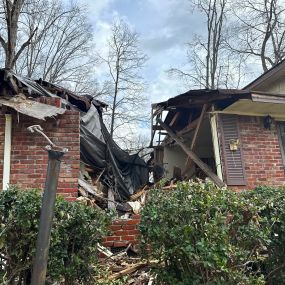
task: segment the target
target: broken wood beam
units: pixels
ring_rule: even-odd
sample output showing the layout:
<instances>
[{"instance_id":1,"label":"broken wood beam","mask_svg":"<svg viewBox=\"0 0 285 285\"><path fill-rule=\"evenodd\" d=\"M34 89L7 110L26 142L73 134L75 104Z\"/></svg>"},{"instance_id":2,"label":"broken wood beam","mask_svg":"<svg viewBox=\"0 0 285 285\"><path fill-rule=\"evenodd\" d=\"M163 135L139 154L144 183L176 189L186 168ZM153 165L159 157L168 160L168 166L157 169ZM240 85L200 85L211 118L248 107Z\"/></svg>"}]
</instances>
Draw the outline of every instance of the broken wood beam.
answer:
<instances>
[{"instance_id":1,"label":"broken wood beam","mask_svg":"<svg viewBox=\"0 0 285 285\"><path fill-rule=\"evenodd\" d=\"M176 133L180 136L189 132L196 128L197 125L199 121L199 118L197 118L184 128Z\"/></svg>"},{"instance_id":2,"label":"broken wood beam","mask_svg":"<svg viewBox=\"0 0 285 285\"><path fill-rule=\"evenodd\" d=\"M200 131L202 121L205 115L206 110L207 108L207 104L204 104L202 108L201 113L199 117L197 125L195 129L194 135L191 144L190 149L192 152L196 144L199 131ZM189 169L190 169L192 165L191 161L189 164L189 156L188 156L185 164L185 168L182 173L182 176L184 176Z\"/></svg>"},{"instance_id":3,"label":"broken wood beam","mask_svg":"<svg viewBox=\"0 0 285 285\"><path fill-rule=\"evenodd\" d=\"M172 126L174 125L181 114L180 112L176 112L171 121L169 124L169 126L173 127Z\"/></svg>"},{"instance_id":4,"label":"broken wood beam","mask_svg":"<svg viewBox=\"0 0 285 285\"><path fill-rule=\"evenodd\" d=\"M136 264L132 265L131 265L125 269L108 277L108 280L114 280L119 278L125 275L130 274L145 266L147 266L147 262L143 262L139 263Z\"/></svg>"},{"instance_id":5,"label":"broken wood beam","mask_svg":"<svg viewBox=\"0 0 285 285\"><path fill-rule=\"evenodd\" d=\"M171 128L167 125L159 118L157 118L158 123L165 129L168 133L184 151L193 161L196 165L200 167L200 168L216 185L220 187L225 186L224 182L213 172L211 168L200 159L185 143L183 143L181 139L173 132Z\"/></svg>"}]
</instances>

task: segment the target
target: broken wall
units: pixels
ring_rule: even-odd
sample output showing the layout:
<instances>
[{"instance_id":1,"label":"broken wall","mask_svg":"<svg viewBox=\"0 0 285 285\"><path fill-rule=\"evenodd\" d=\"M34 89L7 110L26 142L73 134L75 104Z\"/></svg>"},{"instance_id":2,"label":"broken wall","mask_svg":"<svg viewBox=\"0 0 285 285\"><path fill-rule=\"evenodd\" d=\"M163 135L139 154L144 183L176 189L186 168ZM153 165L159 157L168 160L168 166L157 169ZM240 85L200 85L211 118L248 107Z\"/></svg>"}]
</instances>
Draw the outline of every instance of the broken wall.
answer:
<instances>
[{"instance_id":1,"label":"broken wall","mask_svg":"<svg viewBox=\"0 0 285 285\"><path fill-rule=\"evenodd\" d=\"M163 165L166 172L165 174L166 178L171 179L173 176L173 171L175 166L180 168L183 171L185 168L187 158L187 154L182 150L180 146L175 144L175 145L164 146L164 158ZM198 133L197 141L194 147L194 151L201 159L214 158L212 139L211 130L209 120L208 118L202 122L201 127ZM187 135L183 135L183 140L186 145L190 147L192 139L193 139L194 131L193 131ZM193 166L189 171L185 173L188 177L191 177L195 170Z\"/></svg>"},{"instance_id":2,"label":"broken wall","mask_svg":"<svg viewBox=\"0 0 285 285\"><path fill-rule=\"evenodd\" d=\"M11 171L10 183L21 187L25 189L30 188L37 188L44 189L48 160L47 152L43 149L48 143L40 134L36 133L33 134L27 131L27 127L36 124L41 125L46 134L55 144L68 149L68 153L65 154L62 160L58 188L58 192L68 200L76 200L78 189L78 177L80 165L80 114L76 111L66 111L65 114L58 116L54 119L50 118L45 121L38 120L13 112L12 138ZM2 190L3 161L3 157L5 125L5 115L0 113L0 174L0 185Z\"/></svg>"}]
</instances>

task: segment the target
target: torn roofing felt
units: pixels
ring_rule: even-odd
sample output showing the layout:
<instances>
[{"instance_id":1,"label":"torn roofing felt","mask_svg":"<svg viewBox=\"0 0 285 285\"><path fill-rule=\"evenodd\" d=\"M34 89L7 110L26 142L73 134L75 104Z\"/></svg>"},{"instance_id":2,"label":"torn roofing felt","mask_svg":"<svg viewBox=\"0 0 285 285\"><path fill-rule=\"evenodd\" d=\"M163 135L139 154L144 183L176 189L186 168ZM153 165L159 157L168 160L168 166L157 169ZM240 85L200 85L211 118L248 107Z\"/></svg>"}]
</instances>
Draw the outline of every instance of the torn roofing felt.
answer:
<instances>
[{"instance_id":1,"label":"torn roofing felt","mask_svg":"<svg viewBox=\"0 0 285 285\"><path fill-rule=\"evenodd\" d=\"M114 141L111 137L104 123L95 106L92 104L88 112L81 117L81 131L80 135L81 141L81 160L85 163L97 169L105 170L103 175L105 176L103 180L108 187L112 187L121 200L126 200L141 186L145 185L148 181L148 169L146 163L137 154L131 155L121 149ZM113 182L113 184L108 184Z\"/></svg>"}]
</instances>

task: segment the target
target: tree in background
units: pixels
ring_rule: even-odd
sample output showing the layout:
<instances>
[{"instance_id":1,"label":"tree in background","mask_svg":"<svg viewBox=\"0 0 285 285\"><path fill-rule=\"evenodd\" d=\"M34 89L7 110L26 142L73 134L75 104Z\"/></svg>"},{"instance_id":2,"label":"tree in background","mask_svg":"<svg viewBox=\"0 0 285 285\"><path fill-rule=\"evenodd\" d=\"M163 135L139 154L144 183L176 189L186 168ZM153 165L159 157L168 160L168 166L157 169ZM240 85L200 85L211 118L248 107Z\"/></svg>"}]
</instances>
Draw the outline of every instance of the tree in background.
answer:
<instances>
[{"instance_id":1,"label":"tree in background","mask_svg":"<svg viewBox=\"0 0 285 285\"><path fill-rule=\"evenodd\" d=\"M259 62L262 66L264 72L275 65L283 59L285 55L285 4L283 0L246 0L242 2L242 9L240 9L240 3L232 6L236 19L235 24L233 29L234 33L229 42L229 48L237 54L242 54Z\"/></svg>"},{"instance_id":2,"label":"tree in background","mask_svg":"<svg viewBox=\"0 0 285 285\"><path fill-rule=\"evenodd\" d=\"M0 18L0 39L1 45L4 51L5 67L13 69L19 74L30 77L42 78L53 83L59 83L79 92L90 92L94 93L94 89L89 82L94 82L94 78L92 78L92 70L95 60L90 56L92 45L92 34L91 27L87 20L87 14L84 8L72 2L67 3L62 0L2 0L0 3L1 20Z\"/></svg>"},{"instance_id":3,"label":"tree in background","mask_svg":"<svg viewBox=\"0 0 285 285\"><path fill-rule=\"evenodd\" d=\"M233 73L232 62L232 58L231 53L228 53L224 44L228 34L228 29L226 19L229 12L229 5L228 0L193 0L192 3L194 11L201 13L205 17L206 23L206 31L205 35L200 35L194 34L193 39L191 42L187 44L187 52L188 62L190 66L189 70L184 70L173 68L169 70L170 74L173 74L186 81L190 86L194 87L214 89L222 85L223 86L227 87L232 84L232 81L236 81L236 75L241 73L235 69ZM241 64L241 60L239 58L237 68ZM238 61L236 57L234 61Z\"/></svg>"},{"instance_id":4,"label":"tree in background","mask_svg":"<svg viewBox=\"0 0 285 285\"><path fill-rule=\"evenodd\" d=\"M100 60L107 68L107 79L105 82L104 100L108 102L110 110L109 117L110 133L113 138L116 132L116 138L126 139L126 135L132 127L137 127L140 122L145 122L148 116L144 111L147 100L143 93L146 85L142 76L142 69L146 63L147 57L141 50L139 46L139 37L137 33L131 30L131 29L123 20L118 20L113 23L110 37L108 41L108 54L104 57L99 55Z\"/></svg>"},{"instance_id":5,"label":"tree in background","mask_svg":"<svg viewBox=\"0 0 285 285\"><path fill-rule=\"evenodd\" d=\"M193 39L188 45L187 55L189 68L184 70L176 68L169 70L171 75L173 74L184 80L190 88L196 87L201 88L210 88L214 89L219 87L232 88L239 88L244 77L250 78L250 65L261 66L264 72L285 58L285 2L282 0L246 0L242 2L227 0L191 0L194 10L198 11L204 16L206 23L206 36L202 35L194 35Z\"/></svg>"}]
</instances>

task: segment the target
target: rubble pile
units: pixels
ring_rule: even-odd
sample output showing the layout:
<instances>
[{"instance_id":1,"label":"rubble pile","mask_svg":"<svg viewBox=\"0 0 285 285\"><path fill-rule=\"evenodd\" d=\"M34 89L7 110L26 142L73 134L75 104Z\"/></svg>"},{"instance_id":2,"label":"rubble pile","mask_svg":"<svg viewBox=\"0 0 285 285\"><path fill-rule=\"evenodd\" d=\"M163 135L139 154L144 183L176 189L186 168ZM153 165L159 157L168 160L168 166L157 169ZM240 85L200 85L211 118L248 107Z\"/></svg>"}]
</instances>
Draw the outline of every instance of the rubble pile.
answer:
<instances>
[{"instance_id":1,"label":"rubble pile","mask_svg":"<svg viewBox=\"0 0 285 285\"><path fill-rule=\"evenodd\" d=\"M106 256L103 258L101 258L100 263L104 268L107 268L108 273L107 280L112 281L122 278L121 279L125 280L125 285L154 285L155 275L152 271L152 267L153 269L157 263L156 261L147 261L143 260L137 256L137 254L133 251L131 246L130 246L118 253L114 254L104 248L101 247L101 252Z\"/></svg>"}]
</instances>

